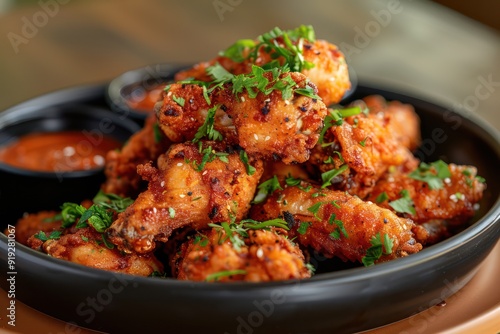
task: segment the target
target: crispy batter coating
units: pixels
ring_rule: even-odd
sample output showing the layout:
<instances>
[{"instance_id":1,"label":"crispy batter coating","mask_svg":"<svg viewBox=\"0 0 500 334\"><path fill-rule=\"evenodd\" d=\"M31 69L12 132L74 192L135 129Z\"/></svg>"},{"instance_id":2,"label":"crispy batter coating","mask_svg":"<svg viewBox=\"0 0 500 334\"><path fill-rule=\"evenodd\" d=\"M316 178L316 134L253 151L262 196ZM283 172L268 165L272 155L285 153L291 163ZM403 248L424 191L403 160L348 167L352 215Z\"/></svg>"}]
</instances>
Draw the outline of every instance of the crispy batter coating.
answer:
<instances>
[{"instance_id":1,"label":"crispy batter coating","mask_svg":"<svg viewBox=\"0 0 500 334\"><path fill-rule=\"evenodd\" d=\"M124 197L128 197L135 198L145 187L140 176L137 172L137 166L151 161L156 162L159 155L165 152L170 145L170 141L165 136L161 136L161 132L155 133L155 128L156 118L154 114L146 119L144 127L138 132L131 136L130 138L120 151L110 150L106 157L106 163L105 168L106 180L101 188L106 193L112 193Z\"/></svg>"},{"instance_id":2,"label":"crispy batter coating","mask_svg":"<svg viewBox=\"0 0 500 334\"><path fill-rule=\"evenodd\" d=\"M50 239L44 242L38 239L33 236L29 238L28 245L34 249L40 250L53 257L69 261L89 267L134 275L145 276L149 276L154 272L163 273L163 264L155 258L153 254L140 255L134 254L124 254L115 248L111 249L106 246L103 241L102 235L89 226L85 228L76 228L66 229L59 239Z\"/></svg>"},{"instance_id":3,"label":"crispy batter coating","mask_svg":"<svg viewBox=\"0 0 500 334\"><path fill-rule=\"evenodd\" d=\"M107 231L110 240L122 250L126 252L148 253L155 249L155 241L166 242L174 230L181 227L190 226L197 229L205 228L209 222L230 221L230 215L235 215L237 219L242 219L248 211L258 182L263 172L262 161L250 160L249 162L256 170L251 176L247 172L247 167L237 152L222 143L204 142L201 149L195 143L173 144L168 152L159 157L157 169L148 164L139 166L138 171L149 183L148 189L140 194L133 204L120 214Z\"/></svg>"},{"instance_id":4,"label":"crispy batter coating","mask_svg":"<svg viewBox=\"0 0 500 334\"><path fill-rule=\"evenodd\" d=\"M330 258L337 257L345 261L361 262L367 251L372 246L370 239L378 234L383 238L386 234L393 242L391 253L382 255L376 262L382 262L401 257L420 251L424 240L415 240L414 229L419 229L410 219L400 218L389 210L381 208L370 202L365 202L344 192L313 187L307 191L303 190L306 185L304 181L300 190L298 186L286 187L282 190L275 191L264 204L254 206L251 211L251 218L258 220L264 220L283 217L291 227L290 236L303 247L310 247L315 250ZM419 231L418 237L425 237L425 232ZM346 233L341 232L343 227Z\"/></svg>"},{"instance_id":5,"label":"crispy batter coating","mask_svg":"<svg viewBox=\"0 0 500 334\"><path fill-rule=\"evenodd\" d=\"M15 237L16 241L26 246L29 238L40 231L47 233L49 233L60 228L61 226L61 221L54 219L58 212L54 211L41 211L41 212L30 214L26 214L16 222L16 230Z\"/></svg>"},{"instance_id":6,"label":"crispy batter coating","mask_svg":"<svg viewBox=\"0 0 500 334\"><path fill-rule=\"evenodd\" d=\"M171 266L174 270L174 277L183 280L205 281L211 275L236 270L243 270L242 274L228 275L222 275L216 280L225 282L230 281L243 281L258 282L310 278L310 272L305 264L303 252L287 238L285 231L280 229L266 230L253 230L248 232L248 238L244 239L245 244L238 250L234 246L223 230L213 228L206 231L200 231L196 238L189 239L182 245L171 261Z\"/></svg>"},{"instance_id":7,"label":"crispy batter coating","mask_svg":"<svg viewBox=\"0 0 500 334\"><path fill-rule=\"evenodd\" d=\"M397 170L392 173L387 173L382 180L379 181L367 199L375 202L378 196L385 191L388 199L378 204L383 207L393 210L388 202L401 198L401 191L406 189L414 204L415 214L405 213L404 215L418 223L423 223L432 220L448 220L448 223L455 224L462 224L474 215L475 211L474 207L481 199L486 186L476 178L477 170L474 166L465 166L450 164L448 166L451 174L451 178L444 180L442 189L430 189L427 183L411 178L407 173L403 173Z\"/></svg>"},{"instance_id":8,"label":"crispy batter coating","mask_svg":"<svg viewBox=\"0 0 500 334\"><path fill-rule=\"evenodd\" d=\"M316 99L295 93L290 100L283 100L281 91L275 89L268 95L261 92L254 98L250 98L246 90L237 97L232 93L230 85L226 84L223 88L214 90L210 96L212 104L209 106L203 96L203 88L193 84L172 84L168 92L163 94L163 104L158 104L156 112L161 128L170 139L175 142L191 140L207 118L208 110L213 106L219 106L215 112L213 128L221 133L225 141L231 144L237 144L244 148L248 154L265 159L281 160L286 163L305 162L309 157L310 149L314 147L318 139L327 110L324 104ZM315 90L315 86L310 83L305 76L299 73L292 72L281 74L280 78L290 77L296 83L298 88L310 87ZM176 102L180 97L185 101L183 106ZM271 79L271 73L266 73L267 78Z\"/></svg>"},{"instance_id":9,"label":"crispy batter coating","mask_svg":"<svg viewBox=\"0 0 500 334\"><path fill-rule=\"evenodd\" d=\"M341 125L333 125L326 131L323 142L317 144L313 150L309 161L319 172L323 173L347 165L346 170L331 181L333 189L344 190L354 195L364 198L371 192L377 181L390 167L404 165L411 169L418 165L418 161L412 154L410 150L419 140L418 117L410 106L392 102L388 106L372 109L367 115L363 113L358 115L345 118ZM373 101L382 102L377 97L367 99L367 106L373 105ZM408 120L406 134L403 128L404 120ZM354 104L364 106L363 100Z\"/></svg>"},{"instance_id":10,"label":"crispy batter coating","mask_svg":"<svg viewBox=\"0 0 500 334\"><path fill-rule=\"evenodd\" d=\"M316 40L315 42L305 41L302 47L304 60L310 62L315 65L310 69L305 69L301 72L309 78L318 88L318 94L326 105L337 103L341 100L345 93L351 86L348 71L348 67L344 56L337 46L323 40ZM177 81L185 80L189 78L209 82L213 79L207 74L206 69L214 64L218 63L228 71L233 74L241 74L250 73L252 65L262 66L274 60L264 46L259 49L256 59L250 58L238 63L227 57L223 56L218 56L210 61L198 63L191 68L177 73L175 77ZM282 36L273 41L283 48L284 44ZM278 61L283 64L285 60L279 56ZM247 56L249 50L246 50ZM297 41L294 42L296 46Z\"/></svg>"}]
</instances>

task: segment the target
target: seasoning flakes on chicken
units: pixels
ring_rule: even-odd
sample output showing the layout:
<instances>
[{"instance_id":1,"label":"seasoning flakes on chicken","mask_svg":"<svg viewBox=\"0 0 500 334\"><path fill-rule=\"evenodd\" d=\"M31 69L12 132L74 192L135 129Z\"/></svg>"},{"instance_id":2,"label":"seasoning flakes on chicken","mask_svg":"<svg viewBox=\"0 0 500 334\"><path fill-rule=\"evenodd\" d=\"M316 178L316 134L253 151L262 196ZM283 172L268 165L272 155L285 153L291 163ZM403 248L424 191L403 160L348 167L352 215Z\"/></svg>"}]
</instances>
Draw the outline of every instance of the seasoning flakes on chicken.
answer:
<instances>
[{"instance_id":1,"label":"seasoning flakes on chicken","mask_svg":"<svg viewBox=\"0 0 500 334\"><path fill-rule=\"evenodd\" d=\"M230 238L221 226L214 227L210 230L202 230L182 244L180 248L171 261L171 265L174 270L174 277L182 280L205 281L240 281L259 282L309 278L311 274L309 269L305 262L304 256L299 247L289 240L284 230L274 228L270 230L263 229L249 230L245 231L244 225L236 224L231 227L240 232L244 231L244 237L234 230Z\"/></svg>"},{"instance_id":2,"label":"seasoning flakes on chicken","mask_svg":"<svg viewBox=\"0 0 500 334\"><path fill-rule=\"evenodd\" d=\"M120 214L107 231L110 240L121 250L127 252L148 253L155 249L157 242L166 242L175 229L187 226L197 229L207 228L208 223L228 221L233 214L237 219L242 219L249 209L257 185L263 171L261 160L248 159L244 151L238 152L221 142L202 142L198 144L188 143L172 145L168 152L159 157L157 169L148 164L139 166L138 171L148 182L148 189L140 194L133 204Z\"/></svg>"}]
</instances>

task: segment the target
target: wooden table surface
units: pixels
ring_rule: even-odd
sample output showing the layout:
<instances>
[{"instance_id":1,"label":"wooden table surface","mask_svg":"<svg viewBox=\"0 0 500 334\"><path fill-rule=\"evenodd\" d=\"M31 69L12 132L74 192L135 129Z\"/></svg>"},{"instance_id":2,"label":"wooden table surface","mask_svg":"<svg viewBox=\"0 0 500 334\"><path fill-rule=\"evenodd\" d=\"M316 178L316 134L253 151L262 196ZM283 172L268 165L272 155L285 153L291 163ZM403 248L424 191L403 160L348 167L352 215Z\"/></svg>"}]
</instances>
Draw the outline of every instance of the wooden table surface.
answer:
<instances>
[{"instance_id":1,"label":"wooden table surface","mask_svg":"<svg viewBox=\"0 0 500 334\"><path fill-rule=\"evenodd\" d=\"M465 110L465 114L476 113L496 128L500 130L500 33L433 3L425 1L335 1L193 0L188 1L160 0L133 1L129 0L88 1L45 0L0 15L0 111L27 99L55 90L82 84L107 82L124 71L155 63L190 63L211 58L238 38L252 38L275 27L292 28L302 24L312 24L315 28L317 37L335 43L346 53L349 64L362 82L375 83L381 87L404 92L437 102L453 110ZM500 12L496 1L491 10Z\"/></svg>"}]
</instances>

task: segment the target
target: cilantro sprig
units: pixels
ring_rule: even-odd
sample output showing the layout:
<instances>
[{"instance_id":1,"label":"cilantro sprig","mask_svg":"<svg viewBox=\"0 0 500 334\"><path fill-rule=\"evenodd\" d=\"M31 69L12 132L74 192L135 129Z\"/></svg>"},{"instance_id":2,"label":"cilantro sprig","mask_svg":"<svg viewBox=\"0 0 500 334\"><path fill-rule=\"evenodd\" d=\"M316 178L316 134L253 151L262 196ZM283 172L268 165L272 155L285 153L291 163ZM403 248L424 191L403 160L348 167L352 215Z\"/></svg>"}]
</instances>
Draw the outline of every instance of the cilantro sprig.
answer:
<instances>
[{"instance_id":1,"label":"cilantro sprig","mask_svg":"<svg viewBox=\"0 0 500 334\"><path fill-rule=\"evenodd\" d=\"M320 144L324 144L324 137L327 131L333 126L339 126L343 124L343 119L347 117L354 116L362 113L361 107L355 106L347 108L339 109L335 109L329 108L328 113L324 120L324 126L320 133L320 136L318 141Z\"/></svg>"},{"instance_id":2,"label":"cilantro sprig","mask_svg":"<svg viewBox=\"0 0 500 334\"><path fill-rule=\"evenodd\" d=\"M399 199L391 201L388 204L397 212L402 213L406 213L414 215L416 214L416 209L415 211L414 203L410 195L409 194L408 190L404 189L400 192L401 197Z\"/></svg>"},{"instance_id":3,"label":"cilantro sprig","mask_svg":"<svg viewBox=\"0 0 500 334\"><path fill-rule=\"evenodd\" d=\"M258 191L252 202L254 204L259 204L263 202L264 202L268 195L272 194L274 191L283 189L280 184L278 179L276 175L273 176L273 177L265 181L258 185L257 190L258 188Z\"/></svg>"}]
</instances>

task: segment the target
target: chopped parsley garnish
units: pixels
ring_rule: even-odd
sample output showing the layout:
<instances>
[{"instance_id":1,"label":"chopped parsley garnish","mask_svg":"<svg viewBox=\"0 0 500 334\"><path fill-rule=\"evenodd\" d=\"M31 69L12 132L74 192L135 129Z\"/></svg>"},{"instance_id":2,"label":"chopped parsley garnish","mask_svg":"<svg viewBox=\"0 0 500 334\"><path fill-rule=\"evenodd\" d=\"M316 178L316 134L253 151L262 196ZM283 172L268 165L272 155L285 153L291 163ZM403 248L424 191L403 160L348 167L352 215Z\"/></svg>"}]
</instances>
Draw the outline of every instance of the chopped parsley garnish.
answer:
<instances>
[{"instance_id":1,"label":"chopped parsley garnish","mask_svg":"<svg viewBox=\"0 0 500 334\"><path fill-rule=\"evenodd\" d=\"M222 271L210 274L206 276L205 281L218 281L220 278L233 276L236 275L243 275L247 274L247 271L245 270L235 269L237 270L230 270Z\"/></svg>"},{"instance_id":2,"label":"chopped parsley garnish","mask_svg":"<svg viewBox=\"0 0 500 334\"><path fill-rule=\"evenodd\" d=\"M361 141L358 143L363 147L367 146L366 145L366 140L369 138L367 137L366 137Z\"/></svg>"},{"instance_id":3,"label":"chopped parsley garnish","mask_svg":"<svg viewBox=\"0 0 500 334\"><path fill-rule=\"evenodd\" d=\"M398 199L390 202L389 201L389 205L397 212L402 213L406 213L414 215L416 214L416 212L413 201L410 196L408 190L404 189L400 192L401 198Z\"/></svg>"},{"instance_id":4,"label":"chopped parsley garnish","mask_svg":"<svg viewBox=\"0 0 500 334\"><path fill-rule=\"evenodd\" d=\"M177 97L176 95L172 95L172 98L179 106L184 107L185 101L185 99L181 97Z\"/></svg>"},{"instance_id":5,"label":"chopped parsley garnish","mask_svg":"<svg viewBox=\"0 0 500 334\"><path fill-rule=\"evenodd\" d=\"M254 204L258 204L264 202L268 195L272 194L274 191L278 190L282 190L282 188L276 175L275 174L272 178L265 181L258 185L258 191L253 201Z\"/></svg>"},{"instance_id":6,"label":"chopped parsley garnish","mask_svg":"<svg viewBox=\"0 0 500 334\"><path fill-rule=\"evenodd\" d=\"M362 112L359 107L355 106L356 107L352 107L341 109L328 109L329 113L325 118L324 122L324 126L321 132L320 131L320 136L318 142L323 145L324 141L324 137L326 133L331 127L335 125L340 126L343 122L343 118L360 114Z\"/></svg>"},{"instance_id":7,"label":"chopped parsley garnish","mask_svg":"<svg viewBox=\"0 0 500 334\"><path fill-rule=\"evenodd\" d=\"M385 191L381 193L376 197L376 200L375 198L376 203L382 203L389 199L389 198L386 192Z\"/></svg>"},{"instance_id":8,"label":"chopped parsley garnish","mask_svg":"<svg viewBox=\"0 0 500 334\"><path fill-rule=\"evenodd\" d=\"M155 122L153 125L153 131L154 139L155 143L159 143L161 142L163 138L163 134L159 126L158 122Z\"/></svg>"},{"instance_id":9,"label":"chopped parsley garnish","mask_svg":"<svg viewBox=\"0 0 500 334\"><path fill-rule=\"evenodd\" d=\"M296 186L301 190L306 191L304 192L309 192L309 191L312 187L313 186L309 185L306 187L304 187L301 185L303 180L298 178L296 178L292 177L290 174L286 177L285 182L288 186Z\"/></svg>"},{"instance_id":10,"label":"chopped parsley garnish","mask_svg":"<svg viewBox=\"0 0 500 334\"><path fill-rule=\"evenodd\" d=\"M196 161L186 161L187 163L191 163L195 166L197 171L202 171L205 167L206 164L211 162L215 160L217 158L222 161L222 162L227 163L229 162L228 157L229 154L224 152L217 152L212 149L212 145L202 150L200 145L200 151L203 155L200 163L198 165Z\"/></svg>"},{"instance_id":11,"label":"chopped parsley garnish","mask_svg":"<svg viewBox=\"0 0 500 334\"><path fill-rule=\"evenodd\" d=\"M299 228L297 230L298 233L302 235L304 235L307 231L309 227L312 224L309 222L301 222Z\"/></svg>"},{"instance_id":12,"label":"chopped parsley garnish","mask_svg":"<svg viewBox=\"0 0 500 334\"><path fill-rule=\"evenodd\" d=\"M349 237L347 232L342 221L337 219L336 220L336 216L333 212L327 222L331 225L335 224L336 228L329 235L335 239L340 239L341 232L347 239Z\"/></svg>"},{"instance_id":13,"label":"chopped parsley garnish","mask_svg":"<svg viewBox=\"0 0 500 334\"><path fill-rule=\"evenodd\" d=\"M171 207L168 208L169 215L171 219L175 218L175 209Z\"/></svg>"},{"instance_id":14,"label":"chopped parsley garnish","mask_svg":"<svg viewBox=\"0 0 500 334\"><path fill-rule=\"evenodd\" d=\"M451 177L451 175L448 164L441 160L439 160L428 164L422 161L418 168L410 173L408 177L427 183L430 189L439 189L443 188L443 180L447 178Z\"/></svg>"},{"instance_id":15,"label":"chopped parsley garnish","mask_svg":"<svg viewBox=\"0 0 500 334\"><path fill-rule=\"evenodd\" d=\"M217 105L208 110L206 118L203 125L198 129L192 141L192 142L196 143L204 137L206 136L209 140L213 140L218 141L222 140L223 138L222 134L218 131L214 129L214 123L216 110L220 107Z\"/></svg>"},{"instance_id":16,"label":"chopped parsley garnish","mask_svg":"<svg viewBox=\"0 0 500 334\"><path fill-rule=\"evenodd\" d=\"M60 238L62 232L57 230L56 231L52 231L48 236L45 232L41 231L40 231L34 235L34 237L44 242L48 240L56 240Z\"/></svg>"},{"instance_id":17,"label":"chopped parsley garnish","mask_svg":"<svg viewBox=\"0 0 500 334\"><path fill-rule=\"evenodd\" d=\"M321 187L322 189L331 185L331 181L337 176L341 174L348 169L348 165L344 164L337 169L333 169L329 171L322 173L321 175L323 183Z\"/></svg>"},{"instance_id":18,"label":"chopped parsley garnish","mask_svg":"<svg viewBox=\"0 0 500 334\"><path fill-rule=\"evenodd\" d=\"M105 246L109 249L114 249L115 245L110 242L107 238L105 234L101 234L102 240Z\"/></svg>"},{"instance_id":19,"label":"chopped parsley garnish","mask_svg":"<svg viewBox=\"0 0 500 334\"><path fill-rule=\"evenodd\" d=\"M204 247L208 245L209 241L208 237L206 235L202 234L197 234L194 239L193 242L194 245L198 245L202 247Z\"/></svg>"},{"instance_id":20,"label":"chopped parsley garnish","mask_svg":"<svg viewBox=\"0 0 500 334\"><path fill-rule=\"evenodd\" d=\"M219 242L222 243L229 238L235 250L240 251L241 247L245 245L245 242L240 238L248 238L248 230L250 229L254 230L257 229L268 229L271 227L284 228L282 229L289 230L287 223L282 219L278 218L261 222L256 221L251 219L247 219L243 220L238 223L235 222L235 218L233 215L231 223L225 222L218 224L211 223L207 225L218 230L224 230L226 236L224 239L220 239Z\"/></svg>"},{"instance_id":21,"label":"chopped parsley garnish","mask_svg":"<svg viewBox=\"0 0 500 334\"><path fill-rule=\"evenodd\" d=\"M243 150L241 150L240 153L240 159L244 164L245 165L247 174L250 176L254 174L256 170L253 166L251 166L248 160L248 156L246 152Z\"/></svg>"},{"instance_id":22,"label":"chopped parsley garnish","mask_svg":"<svg viewBox=\"0 0 500 334\"><path fill-rule=\"evenodd\" d=\"M362 258L362 262L365 266L369 266L374 265L377 260L383 255L391 255L393 246L393 241L388 234L384 234L383 242L381 238L380 233L378 233L370 239L371 247L367 249L366 255Z\"/></svg>"},{"instance_id":23,"label":"chopped parsley garnish","mask_svg":"<svg viewBox=\"0 0 500 334\"><path fill-rule=\"evenodd\" d=\"M318 202L306 209L310 212L313 213L314 217L318 219L318 220L322 220L321 219L318 215L319 210L324 203L322 202Z\"/></svg>"},{"instance_id":24,"label":"chopped parsley garnish","mask_svg":"<svg viewBox=\"0 0 500 334\"><path fill-rule=\"evenodd\" d=\"M289 66L292 71L299 72L303 69L311 69L314 65L303 58L303 45L304 41L315 42L315 34L314 29L310 26L301 25L301 26L293 30L284 31L277 27L268 32L263 34L257 38L257 41L246 39L239 40L228 48L220 53L221 56L227 57L236 62L241 62L248 60L251 62L255 62L258 56L258 53L261 48L270 55L272 59L276 59L280 57L285 60L283 65ZM284 45L280 45L276 40L281 37Z\"/></svg>"},{"instance_id":25,"label":"chopped parsley garnish","mask_svg":"<svg viewBox=\"0 0 500 334\"><path fill-rule=\"evenodd\" d=\"M133 200L129 198L124 198L114 194L110 194L101 191L94 197L93 202L94 204L88 209L76 203L64 203L61 208L62 227L66 228L78 221L76 228L83 228L91 225L97 232L102 233L111 225L115 213L123 212L129 205L133 203Z\"/></svg>"}]
</instances>

